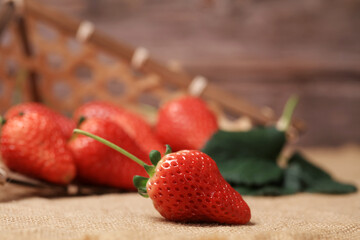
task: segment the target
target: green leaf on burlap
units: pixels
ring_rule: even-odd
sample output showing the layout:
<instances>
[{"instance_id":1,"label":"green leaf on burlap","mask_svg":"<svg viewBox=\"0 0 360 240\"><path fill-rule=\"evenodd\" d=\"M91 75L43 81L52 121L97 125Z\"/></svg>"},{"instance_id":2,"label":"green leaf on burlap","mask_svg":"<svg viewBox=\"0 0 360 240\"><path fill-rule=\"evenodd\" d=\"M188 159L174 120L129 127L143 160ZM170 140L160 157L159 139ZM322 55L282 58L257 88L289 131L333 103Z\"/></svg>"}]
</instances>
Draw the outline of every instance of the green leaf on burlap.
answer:
<instances>
[{"instance_id":1,"label":"green leaf on burlap","mask_svg":"<svg viewBox=\"0 0 360 240\"><path fill-rule=\"evenodd\" d=\"M221 162L235 159L252 158L258 158L267 159L275 162L286 142L285 132L277 130L275 127L258 127L244 132L231 132L219 130L217 133L215 133L202 150L216 161Z\"/></svg>"},{"instance_id":2,"label":"green leaf on burlap","mask_svg":"<svg viewBox=\"0 0 360 240\"><path fill-rule=\"evenodd\" d=\"M310 192L338 194L351 193L357 190L354 185L341 183L335 180L326 172L317 166L308 161L305 157L298 152L295 152L289 160L287 168L285 170L284 186L298 191L302 190L303 191Z\"/></svg>"},{"instance_id":3,"label":"green leaf on burlap","mask_svg":"<svg viewBox=\"0 0 360 240\"><path fill-rule=\"evenodd\" d=\"M239 159L234 159L231 161L222 161L218 163L219 170L227 181L234 184L241 184L249 186L258 186L266 184L280 181L282 179L283 171L275 162L266 159L252 158L243 158Z\"/></svg>"},{"instance_id":4,"label":"green leaf on burlap","mask_svg":"<svg viewBox=\"0 0 360 240\"><path fill-rule=\"evenodd\" d=\"M301 172L302 170L300 166L296 164L290 164L292 165L288 165L288 166L284 172L284 188L289 189L290 189L295 192L299 192L302 191L303 188L301 178L300 180Z\"/></svg>"},{"instance_id":5,"label":"green leaf on burlap","mask_svg":"<svg viewBox=\"0 0 360 240\"><path fill-rule=\"evenodd\" d=\"M340 194L356 192L357 188L354 185L342 183L333 180L329 180L323 179L325 180L321 180L317 181L312 185L305 189L307 192L318 193L325 193Z\"/></svg>"},{"instance_id":6,"label":"green leaf on burlap","mask_svg":"<svg viewBox=\"0 0 360 240\"><path fill-rule=\"evenodd\" d=\"M276 160L286 141L284 132L280 131L273 127L259 127L245 132L235 132L219 131L212 136L202 151L209 155L217 164L221 173L226 180L234 184L252 185L257 186L278 181L282 178L283 170L276 164Z\"/></svg>"},{"instance_id":7,"label":"green leaf on burlap","mask_svg":"<svg viewBox=\"0 0 360 240\"><path fill-rule=\"evenodd\" d=\"M242 195L262 196L272 196L287 195L297 193L294 190L286 188L281 185L266 185L258 187L252 187L240 185L234 187L234 189L240 193Z\"/></svg>"}]
</instances>

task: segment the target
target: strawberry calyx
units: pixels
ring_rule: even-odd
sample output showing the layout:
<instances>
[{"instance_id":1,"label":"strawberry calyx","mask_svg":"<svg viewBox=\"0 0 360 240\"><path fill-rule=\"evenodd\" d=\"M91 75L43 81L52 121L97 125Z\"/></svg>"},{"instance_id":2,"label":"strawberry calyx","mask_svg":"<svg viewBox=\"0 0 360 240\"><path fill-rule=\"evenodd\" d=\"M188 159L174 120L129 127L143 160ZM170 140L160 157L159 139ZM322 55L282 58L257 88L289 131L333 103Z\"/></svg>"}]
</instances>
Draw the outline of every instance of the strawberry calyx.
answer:
<instances>
[{"instance_id":1,"label":"strawberry calyx","mask_svg":"<svg viewBox=\"0 0 360 240\"><path fill-rule=\"evenodd\" d=\"M138 190L138 193L142 196L147 198L149 197L147 193L146 187L147 181L148 183L149 178L144 177L136 175L133 179L133 182L135 186Z\"/></svg>"},{"instance_id":2,"label":"strawberry calyx","mask_svg":"<svg viewBox=\"0 0 360 240\"><path fill-rule=\"evenodd\" d=\"M7 121L7 119L0 115L0 127L4 125ZM24 114L24 112L20 112L19 111L18 116L23 116Z\"/></svg>"},{"instance_id":3,"label":"strawberry calyx","mask_svg":"<svg viewBox=\"0 0 360 240\"><path fill-rule=\"evenodd\" d=\"M165 145L166 147L165 155L172 153L172 149L171 149L170 145L167 144Z\"/></svg>"},{"instance_id":4,"label":"strawberry calyx","mask_svg":"<svg viewBox=\"0 0 360 240\"><path fill-rule=\"evenodd\" d=\"M85 116L80 116L76 124L76 127L79 128L81 127L79 126L83 125L81 124L85 122L86 118ZM72 141L76 139L76 135L73 134L70 139L70 141Z\"/></svg>"},{"instance_id":5,"label":"strawberry calyx","mask_svg":"<svg viewBox=\"0 0 360 240\"><path fill-rule=\"evenodd\" d=\"M4 125L6 123L6 119L4 118L0 115L0 127Z\"/></svg>"},{"instance_id":6,"label":"strawberry calyx","mask_svg":"<svg viewBox=\"0 0 360 240\"><path fill-rule=\"evenodd\" d=\"M86 117L84 116L80 116L79 120L78 121L76 126L79 127L80 127L80 126L86 119Z\"/></svg>"},{"instance_id":7,"label":"strawberry calyx","mask_svg":"<svg viewBox=\"0 0 360 240\"><path fill-rule=\"evenodd\" d=\"M155 172L155 169L158 163L161 159L161 155L159 151L155 150L152 150L149 155L150 160L153 165L147 165L145 164L144 168L145 168L150 177L152 177ZM144 177L136 175L133 179L133 182L138 191L139 194L144 197L148 197L147 191L146 189L146 185L149 179L149 178ZM172 152L172 150L170 146L168 145L166 145L166 150L164 155L166 155Z\"/></svg>"},{"instance_id":8,"label":"strawberry calyx","mask_svg":"<svg viewBox=\"0 0 360 240\"><path fill-rule=\"evenodd\" d=\"M150 160L153 165L156 166L159 161L161 160L161 156L160 152L156 150L152 150L149 155Z\"/></svg>"},{"instance_id":9,"label":"strawberry calyx","mask_svg":"<svg viewBox=\"0 0 360 240\"><path fill-rule=\"evenodd\" d=\"M149 165L144 162L132 154L128 152L122 148L111 142L105 139L98 136L82 130L80 129L75 129L74 128L73 133L80 134L84 135L102 143L111 148L119 152L132 160L144 168L148 174L150 178L154 175L156 167L158 163L161 159L161 155L159 151L155 150L152 150L149 155L152 165ZM144 177L136 175L133 179L133 182L138 191L141 196L148 197L146 189L146 185L149 179L149 178ZM165 155L166 155L172 152L170 145L166 145L166 150Z\"/></svg>"}]
</instances>

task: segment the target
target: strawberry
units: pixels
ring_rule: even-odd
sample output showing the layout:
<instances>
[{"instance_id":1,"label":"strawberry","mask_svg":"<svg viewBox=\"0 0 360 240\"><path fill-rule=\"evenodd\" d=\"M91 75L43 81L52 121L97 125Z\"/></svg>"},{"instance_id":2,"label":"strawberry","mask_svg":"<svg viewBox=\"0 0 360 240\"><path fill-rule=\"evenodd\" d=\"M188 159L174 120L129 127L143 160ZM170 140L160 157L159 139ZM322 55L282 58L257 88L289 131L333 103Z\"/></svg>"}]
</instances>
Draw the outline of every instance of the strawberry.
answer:
<instances>
[{"instance_id":1,"label":"strawberry","mask_svg":"<svg viewBox=\"0 0 360 240\"><path fill-rule=\"evenodd\" d=\"M68 118L53 110L42 104L33 102L28 102L30 103L24 103L14 106L7 111L4 118L8 119L18 115L21 113L34 112L42 112L52 117L60 129L63 135L67 140L71 137L73 129L77 126L76 125L74 121Z\"/></svg>"},{"instance_id":2,"label":"strawberry","mask_svg":"<svg viewBox=\"0 0 360 240\"><path fill-rule=\"evenodd\" d=\"M207 155L197 150L183 150L175 153L168 154L160 160L155 169L155 173L148 181L146 185L147 193L152 200L155 207L163 217L169 220L185 222L216 222L230 224L246 224L250 219L250 209L239 193L234 190L224 179L220 173L215 162Z\"/></svg>"},{"instance_id":3,"label":"strawberry","mask_svg":"<svg viewBox=\"0 0 360 240\"><path fill-rule=\"evenodd\" d=\"M92 183L122 188L128 190L136 190L132 183L132 178L134 174L146 175L145 170L132 161L127 157L116 151L107 147L91 138L84 136L77 136L69 141L69 146L73 153L78 171L78 176L80 180ZM148 159L148 157L124 131L124 130L115 123L111 121L97 118L87 118L80 125L81 129L100 136L126 149L133 154L142 159Z\"/></svg>"},{"instance_id":4,"label":"strawberry","mask_svg":"<svg viewBox=\"0 0 360 240\"><path fill-rule=\"evenodd\" d=\"M66 184L72 181L75 176L76 172L72 154L66 145L66 141L50 113L43 111L34 112L30 111L25 113L9 118L2 127L0 142L1 152L2 158L4 162L10 169L32 177L37 178L58 184Z\"/></svg>"},{"instance_id":5,"label":"strawberry","mask_svg":"<svg viewBox=\"0 0 360 240\"><path fill-rule=\"evenodd\" d=\"M218 126L216 117L209 109L204 101L199 98L190 96L186 96L168 102L160 108L156 128L156 133L159 139L163 142L171 145L174 150L190 149L195 150L201 149L214 133L218 130Z\"/></svg>"},{"instance_id":6,"label":"strawberry","mask_svg":"<svg viewBox=\"0 0 360 240\"><path fill-rule=\"evenodd\" d=\"M164 145L158 140L154 134L150 125L141 117L136 114L107 102L94 101L83 105L75 111L74 115L74 119L78 122L81 117L87 118L92 117L107 119L114 122L120 126L138 145L140 149L148 154L151 150L155 149L163 152L165 149Z\"/></svg>"},{"instance_id":7,"label":"strawberry","mask_svg":"<svg viewBox=\"0 0 360 240\"><path fill-rule=\"evenodd\" d=\"M138 176L134 176L134 183L141 195L150 197L156 210L165 218L172 221L181 222L216 222L226 224L245 224L250 221L251 215L250 209L240 194L231 187L223 178L214 160L204 153L197 150L187 150L171 153L170 147L168 147L164 157L161 158L161 154L155 150L150 153L150 158L153 165L148 165L133 156L130 158L145 168L150 178ZM94 138L103 143L124 153L125 151L98 137L83 131L76 129L73 131Z\"/></svg>"}]
</instances>

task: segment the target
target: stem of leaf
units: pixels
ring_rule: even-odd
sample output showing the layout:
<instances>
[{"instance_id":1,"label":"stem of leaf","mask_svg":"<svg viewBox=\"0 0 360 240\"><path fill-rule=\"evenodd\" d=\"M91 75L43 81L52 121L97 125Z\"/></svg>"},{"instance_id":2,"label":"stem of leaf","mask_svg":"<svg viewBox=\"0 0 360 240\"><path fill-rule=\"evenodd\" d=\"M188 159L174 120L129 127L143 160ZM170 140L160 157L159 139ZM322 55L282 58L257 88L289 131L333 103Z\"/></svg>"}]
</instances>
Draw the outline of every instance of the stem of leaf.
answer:
<instances>
[{"instance_id":1,"label":"stem of leaf","mask_svg":"<svg viewBox=\"0 0 360 240\"><path fill-rule=\"evenodd\" d=\"M119 152L131 159L138 164L143 167L148 166L144 162L135 156L128 152L122 148L107 140L95 135L85 131L78 129L74 129L73 133L81 134L89 137L94 139Z\"/></svg>"},{"instance_id":2,"label":"stem of leaf","mask_svg":"<svg viewBox=\"0 0 360 240\"><path fill-rule=\"evenodd\" d=\"M287 131L291 123L291 118L292 120L293 113L297 105L298 101L298 96L294 95L289 98L289 99L286 103L283 113L276 125L277 129L281 131Z\"/></svg>"}]
</instances>

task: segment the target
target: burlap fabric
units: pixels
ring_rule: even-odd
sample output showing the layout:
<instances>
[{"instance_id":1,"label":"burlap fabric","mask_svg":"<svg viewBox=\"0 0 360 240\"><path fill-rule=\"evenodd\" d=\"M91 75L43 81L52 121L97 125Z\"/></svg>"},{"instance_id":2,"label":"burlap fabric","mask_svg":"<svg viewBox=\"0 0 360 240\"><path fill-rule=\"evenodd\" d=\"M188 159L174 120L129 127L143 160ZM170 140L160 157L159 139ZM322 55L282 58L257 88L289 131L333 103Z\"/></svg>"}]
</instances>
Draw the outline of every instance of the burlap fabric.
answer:
<instances>
[{"instance_id":1,"label":"burlap fabric","mask_svg":"<svg viewBox=\"0 0 360 240\"><path fill-rule=\"evenodd\" d=\"M179 224L166 221L156 212L152 206L151 200L143 198L134 193L83 197L53 198L45 198L33 196L38 193L9 185L0 189L0 240L18 239L75 240L136 239L211 239L360 239L360 194L340 195L300 194L281 197L245 197L252 210L252 222L243 226L228 226L213 224ZM348 146L335 149L313 149L305 151L314 161L332 173L339 180L355 183L360 188L360 147Z\"/></svg>"}]
</instances>

